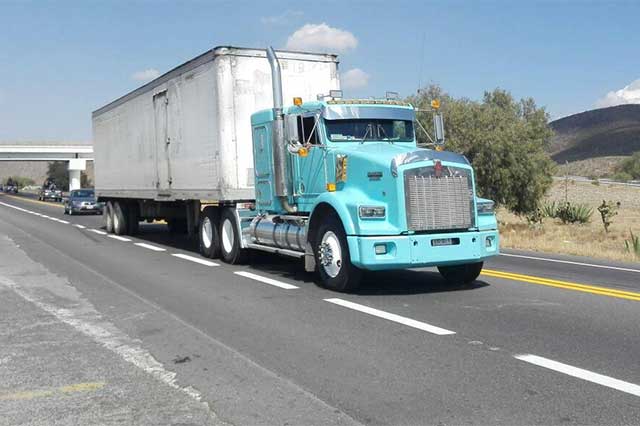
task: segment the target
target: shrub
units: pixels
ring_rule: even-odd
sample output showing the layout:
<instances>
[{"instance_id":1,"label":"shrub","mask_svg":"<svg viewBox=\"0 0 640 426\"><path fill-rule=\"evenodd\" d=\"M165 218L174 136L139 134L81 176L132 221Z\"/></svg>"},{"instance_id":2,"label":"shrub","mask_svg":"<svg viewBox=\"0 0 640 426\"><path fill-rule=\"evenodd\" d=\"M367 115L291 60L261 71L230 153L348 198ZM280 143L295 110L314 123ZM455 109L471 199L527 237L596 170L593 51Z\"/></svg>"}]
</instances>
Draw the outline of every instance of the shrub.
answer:
<instances>
[{"instance_id":1,"label":"shrub","mask_svg":"<svg viewBox=\"0 0 640 426\"><path fill-rule=\"evenodd\" d=\"M632 176L628 173L621 171L616 173L612 176L613 181L614 180L620 182L626 182L632 180L633 180L633 176Z\"/></svg>"},{"instance_id":2,"label":"shrub","mask_svg":"<svg viewBox=\"0 0 640 426\"><path fill-rule=\"evenodd\" d=\"M622 163L616 168L616 172L630 177L626 180L640 179L640 152L636 152L630 157L622 161Z\"/></svg>"},{"instance_id":3,"label":"shrub","mask_svg":"<svg viewBox=\"0 0 640 426\"><path fill-rule=\"evenodd\" d=\"M557 218L558 210L558 206L555 201L550 202L552 203L547 203L542 206L542 214L546 217L553 218Z\"/></svg>"},{"instance_id":4,"label":"shrub","mask_svg":"<svg viewBox=\"0 0 640 426\"><path fill-rule=\"evenodd\" d=\"M593 209L583 204L579 204L573 205L569 202L561 204L558 208L557 212L557 216L564 224L571 223L578 223L583 224L589 222L592 214L593 213Z\"/></svg>"},{"instance_id":5,"label":"shrub","mask_svg":"<svg viewBox=\"0 0 640 426\"><path fill-rule=\"evenodd\" d=\"M640 257L640 237L635 235L634 234L630 229L630 238L629 240L625 240L625 246L627 251L634 254L636 257Z\"/></svg>"},{"instance_id":6,"label":"shrub","mask_svg":"<svg viewBox=\"0 0 640 426\"><path fill-rule=\"evenodd\" d=\"M614 203L610 201L608 202L603 200L602 204L597 209L600 213L603 225L605 229L605 232L609 233L609 227L612 223L612 219L618 213L617 210L620 206L620 202Z\"/></svg>"}]
</instances>

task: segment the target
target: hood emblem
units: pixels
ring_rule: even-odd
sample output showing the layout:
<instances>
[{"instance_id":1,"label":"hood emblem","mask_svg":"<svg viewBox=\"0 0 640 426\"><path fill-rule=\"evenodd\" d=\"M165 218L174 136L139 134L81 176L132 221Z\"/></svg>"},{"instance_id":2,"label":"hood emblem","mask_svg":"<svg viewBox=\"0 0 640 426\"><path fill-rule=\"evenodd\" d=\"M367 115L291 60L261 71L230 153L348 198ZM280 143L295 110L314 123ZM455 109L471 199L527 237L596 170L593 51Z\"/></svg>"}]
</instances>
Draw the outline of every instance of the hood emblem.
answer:
<instances>
[{"instance_id":1,"label":"hood emblem","mask_svg":"<svg viewBox=\"0 0 640 426\"><path fill-rule=\"evenodd\" d=\"M434 162L434 166L435 176L437 178L443 177L442 176L443 167L441 161L437 160Z\"/></svg>"}]
</instances>

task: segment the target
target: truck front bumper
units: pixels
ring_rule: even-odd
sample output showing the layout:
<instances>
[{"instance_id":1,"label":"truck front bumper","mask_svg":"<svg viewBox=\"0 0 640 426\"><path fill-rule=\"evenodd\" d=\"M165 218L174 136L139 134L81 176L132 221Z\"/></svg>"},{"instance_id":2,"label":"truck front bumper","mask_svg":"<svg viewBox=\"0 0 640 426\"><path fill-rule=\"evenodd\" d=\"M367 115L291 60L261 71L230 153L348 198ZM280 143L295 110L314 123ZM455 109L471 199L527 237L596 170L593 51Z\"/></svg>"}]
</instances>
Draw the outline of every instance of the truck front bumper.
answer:
<instances>
[{"instance_id":1,"label":"truck front bumper","mask_svg":"<svg viewBox=\"0 0 640 426\"><path fill-rule=\"evenodd\" d=\"M401 235L364 237L360 236L347 236L351 260L354 265L362 269L377 270L397 269L438 266L480 262L499 253L499 238L497 230L454 233Z\"/></svg>"}]
</instances>

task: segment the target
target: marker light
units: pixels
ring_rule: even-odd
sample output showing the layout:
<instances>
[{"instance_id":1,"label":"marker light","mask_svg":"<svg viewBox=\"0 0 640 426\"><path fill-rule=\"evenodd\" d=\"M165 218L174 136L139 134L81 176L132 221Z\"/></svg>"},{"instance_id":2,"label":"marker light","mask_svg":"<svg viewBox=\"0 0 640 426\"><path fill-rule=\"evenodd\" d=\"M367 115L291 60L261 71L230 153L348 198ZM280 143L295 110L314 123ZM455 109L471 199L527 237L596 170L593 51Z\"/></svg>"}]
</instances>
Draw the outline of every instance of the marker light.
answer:
<instances>
[{"instance_id":1,"label":"marker light","mask_svg":"<svg viewBox=\"0 0 640 426\"><path fill-rule=\"evenodd\" d=\"M327 191L331 192L335 192L336 190L336 184L334 183L327 183L326 186Z\"/></svg>"},{"instance_id":2,"label":"marker light","mask_svg":"<svg viewBox=\"0 0 640 426\"><path fill-rule=\"evenodd\" d=\"M297 154L301 157L307 157L309 152L308 153L308 149L304 147L302 147L298 149Z\"/></svg>"},{"instance_id":3,"label":"marker light","mask_svg":"<svg viewBox=\"0 0 640 426\"><path fill-rule=\"evenodd\" d=\"M303 102L301 97L294 97L293 100L293 104L296 106L301 106Z\"/></svg>"}]
</instances>

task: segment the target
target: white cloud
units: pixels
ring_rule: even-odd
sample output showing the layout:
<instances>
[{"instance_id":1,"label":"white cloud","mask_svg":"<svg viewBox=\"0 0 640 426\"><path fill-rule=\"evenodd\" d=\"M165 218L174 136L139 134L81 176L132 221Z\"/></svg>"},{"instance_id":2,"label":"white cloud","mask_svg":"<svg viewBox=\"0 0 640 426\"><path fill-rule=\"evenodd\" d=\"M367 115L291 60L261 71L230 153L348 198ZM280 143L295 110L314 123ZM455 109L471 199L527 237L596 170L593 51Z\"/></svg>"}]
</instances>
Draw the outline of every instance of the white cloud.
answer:
<instances>
[{"instance_id":1,"label":"white cloud","mask_svg":"<svg viewBox=\"0 0 640 426\"><path fill-rule=\"evenodd\" d=\"M341 87L344 89L360 89L366 87L368 84L370 76L365 72L359 68L353 68L341 74Z\"/></svg>"},{"instance_id":2,"label":"white cloud","mask_svg":"<svg viewBox=\"0 0 640 426\"><path fill-rule=\"evenodd\" d=\"M291 10L289 9L278 15L262 17L260 19L261 23L265 25L280 25L288 23L290 20L294 20L303 16L304 16L304 12L297 10Z\"/></svg>"},{"instance_id":3,"label":"white cloud","mask_svg":"<svg viewBox=\"0 0 640 426\"><path fill-rule=\"evenodd\" d=\"M626 104L640 104L640 79L638 79L621 89L616 91L612 91L608 93L602 98L596 101L596 107L600 108Z\"/></svg>"},{"instance_id":4,"label":"white cloud","mask_svg":"<svg viewBox=\"0 0 640 426\"><path fill-rule=\"evenodd\" d=\"M158 70L151 68L140 71L138 71L132 74L131 78L134 80L139 81L149 81L154 79L160 76L160 72Z\"/></svg>"},{"instance_id":5,"label":"white cloud","mask_svg":"<svg viewBox=\"0 0 640 426\"><path fill-rule=\"evenodd\" d=\"M304 50L342 53L356 48L358 44L357 38L349 31L331 27L324 23L319 24L306 24L294 32L287 40L286 48L293 50Z\"/></svg>"}]
</instances>

